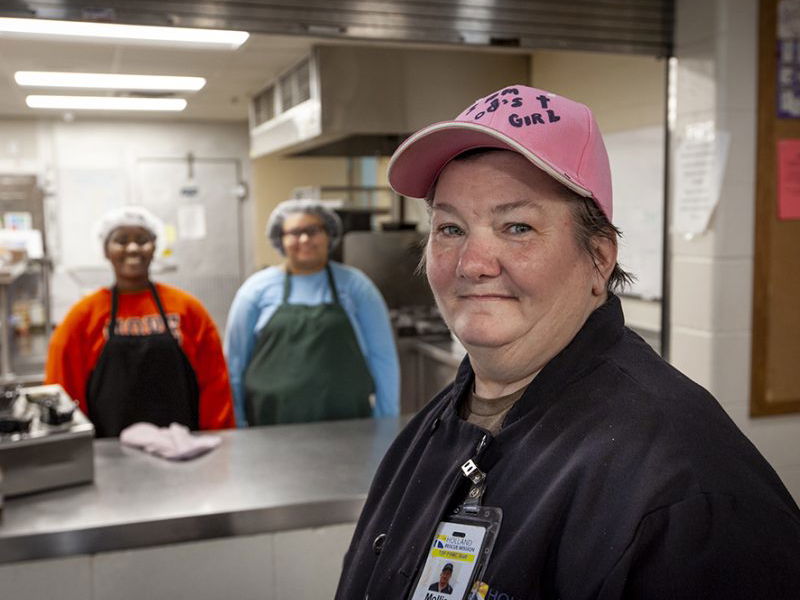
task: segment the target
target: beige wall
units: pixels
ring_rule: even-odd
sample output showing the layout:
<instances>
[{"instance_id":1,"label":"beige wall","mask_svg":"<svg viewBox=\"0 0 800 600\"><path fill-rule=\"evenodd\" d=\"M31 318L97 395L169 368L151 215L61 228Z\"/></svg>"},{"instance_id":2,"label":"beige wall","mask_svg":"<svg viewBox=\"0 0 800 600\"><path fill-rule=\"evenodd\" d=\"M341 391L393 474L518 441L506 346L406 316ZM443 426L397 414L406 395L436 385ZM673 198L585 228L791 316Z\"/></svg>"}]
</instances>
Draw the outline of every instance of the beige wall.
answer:
<instances>
[{"instance_id":1,"label":"beige wall","mask_svg":"<svg viewBox=\"0 0 800 600\"><path fill-rule=\"evenodd\" d=\"M531 81L533 86L563 95L591 106L600 127L605 133L663 124L665 104L665 61L649 57L596 53L557 51L536 51L531 62Z\"/></svg>"},{"instance_id":2,"label":"beige wall","mask_svg":"<svg viewBox=\"0 0 800 600\"><path fill-rule=\"evenodd\" d=\"M281 262L282 258L268 243L264 233L267 220L273 208L280 202L290 198L295 187L304 186L320 186L324 185L341 186L347 184L347 164L345 158L292 158L273 156L266 156L252 160L252 197L254 205L254 218L251 224L254 243L254 264L256 269Z\"/></svg>"}]
</instances>

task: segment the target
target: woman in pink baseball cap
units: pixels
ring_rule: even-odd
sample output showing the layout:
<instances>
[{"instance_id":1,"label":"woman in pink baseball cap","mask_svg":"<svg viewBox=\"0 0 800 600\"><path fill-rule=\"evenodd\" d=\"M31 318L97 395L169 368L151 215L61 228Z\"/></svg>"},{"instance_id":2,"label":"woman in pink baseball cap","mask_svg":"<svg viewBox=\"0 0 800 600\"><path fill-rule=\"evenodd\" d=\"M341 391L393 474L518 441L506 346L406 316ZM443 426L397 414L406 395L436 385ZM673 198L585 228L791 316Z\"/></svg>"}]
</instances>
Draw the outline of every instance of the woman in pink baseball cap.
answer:
<instances>
[{"instance_id":1,"label":"woman in pink baseball cap","mask_svg":"<svg viewBox=\"0 0 800 600\"><path fill-rule=\"evenodd\" d=\"M589 108L557 94L514 84L473 102L453 120L433 124L408 137L389 162L389 181L397 193L426 200L431 217L425 260L427 277L442 315L467 352L454 381L417 414L388 451L376 475L345 561L336 599L441 600L472 598L537 599L800 598L800 511L772 469L708 392L671 367L626 325L617 291L632 277L617 264L617 230L613 225L610 166L600 131ZM446 592L429 590L431 574L438 573L444 560L453 567Z\"/></svg>"}]
</instances>

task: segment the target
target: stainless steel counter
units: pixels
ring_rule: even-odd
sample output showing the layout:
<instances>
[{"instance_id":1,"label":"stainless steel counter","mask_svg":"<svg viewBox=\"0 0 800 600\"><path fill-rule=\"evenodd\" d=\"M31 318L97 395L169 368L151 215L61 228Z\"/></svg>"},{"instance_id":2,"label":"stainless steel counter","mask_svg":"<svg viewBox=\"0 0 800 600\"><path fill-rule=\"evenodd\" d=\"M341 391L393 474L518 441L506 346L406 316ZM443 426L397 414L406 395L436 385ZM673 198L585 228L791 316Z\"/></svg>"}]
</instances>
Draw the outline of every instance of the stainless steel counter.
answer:
<instances>
[{"instance_id":1,"label":"stainless steel counter","mask_svg":"<svg viewBox=\"0 0 800 600\"><path fill-rule=\"evenodd\" d=\"M10 499L5 503L0 524L0 563L95 553L239 535L250 535L356 521L373 475L382 456L409 417L393 419L372 419L299 425L265 427L219 432L224 443L208 455L183 463L168 462L110 440L95 440L95 483Z\"/></svg>"}]
</instances>

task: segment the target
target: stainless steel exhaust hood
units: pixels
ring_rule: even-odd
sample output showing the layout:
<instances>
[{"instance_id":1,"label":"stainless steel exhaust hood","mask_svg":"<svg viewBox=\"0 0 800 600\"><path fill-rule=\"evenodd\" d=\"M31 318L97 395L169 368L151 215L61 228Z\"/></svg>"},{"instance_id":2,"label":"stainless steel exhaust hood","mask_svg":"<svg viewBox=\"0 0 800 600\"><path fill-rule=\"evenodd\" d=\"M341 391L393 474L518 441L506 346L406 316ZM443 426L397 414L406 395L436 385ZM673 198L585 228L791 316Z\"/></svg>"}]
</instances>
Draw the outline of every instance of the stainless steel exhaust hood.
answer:
<instances>
[{"instance_id":1,"label":"stainless steel exhaust hood","mask_svg":"<svg viewBox=\"0 0 800 600\"><path fill-rule=\"evenodd\" d=\"M430 122L452 118L472 100L504 85L527 82L530 76L529 55L517 53L427 50L410 50L364 46L316 46L310 55L264 88L252 99L250 114L251 158L269 154L336 156L389 155L408 134Z\"/></svg>"}]
</instances>

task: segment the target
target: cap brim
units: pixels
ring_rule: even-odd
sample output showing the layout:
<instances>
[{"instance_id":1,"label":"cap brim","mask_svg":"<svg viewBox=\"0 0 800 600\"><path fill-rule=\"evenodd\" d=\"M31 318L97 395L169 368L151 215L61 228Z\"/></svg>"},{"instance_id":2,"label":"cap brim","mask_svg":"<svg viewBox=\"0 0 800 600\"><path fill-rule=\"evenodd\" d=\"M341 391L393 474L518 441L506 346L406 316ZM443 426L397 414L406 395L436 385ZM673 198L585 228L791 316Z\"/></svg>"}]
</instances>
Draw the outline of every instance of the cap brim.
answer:
<instances>
[{"instance_id":1,"label":"cap brim","mask_svg":"<svg viewBox=\"0 0 800 600\"><path fill-rule=\"evenodd\" d=\"M416 132L402 143L392 157L388 167L388 179L392 188L401 195L414 198L425 198L444 167L457 156L469 150L479 148L494 148L511 150L520 154L561 183L584 197L592 197L592 193L549 164L546 160L526 148L508 136L489 127L476 123L456 121L446 121L433 124Z\"/></svg>"}]
</instances>

